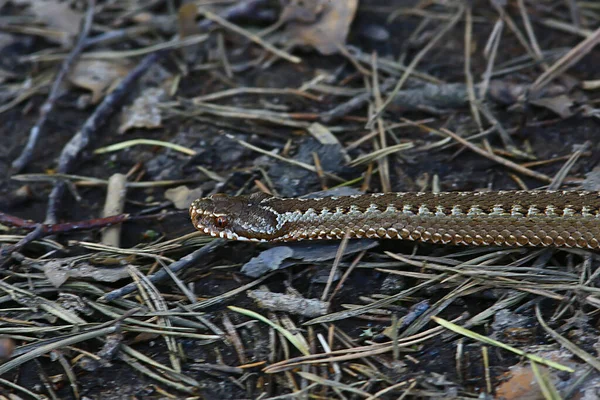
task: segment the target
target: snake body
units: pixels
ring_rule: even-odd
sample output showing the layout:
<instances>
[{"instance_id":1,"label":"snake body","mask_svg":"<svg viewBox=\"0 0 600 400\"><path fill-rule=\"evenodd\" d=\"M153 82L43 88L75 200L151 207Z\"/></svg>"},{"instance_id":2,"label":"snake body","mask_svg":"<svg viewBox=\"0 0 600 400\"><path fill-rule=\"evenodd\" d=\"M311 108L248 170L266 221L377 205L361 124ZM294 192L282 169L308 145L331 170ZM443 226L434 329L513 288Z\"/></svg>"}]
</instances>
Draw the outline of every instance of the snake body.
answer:
<instances>
[{"instance_id":1,"label":"snake body","mask_svg":"<svg viewBox=\"0 0 600 400\"><path fill-rule=\"evenodd\" d=\"M190 208L190 215L195 228L210 235L229 239L272 242L325 239L342 239L346 234L351 238L399 239L442 244L555 247L566 247L596 249L600 248L600 193L585 191L500 191L494 192L398 193L370 194L312 199L278 198L261 193L245 196L214 195L194 201Z\"/></svg>"}]
</instances>

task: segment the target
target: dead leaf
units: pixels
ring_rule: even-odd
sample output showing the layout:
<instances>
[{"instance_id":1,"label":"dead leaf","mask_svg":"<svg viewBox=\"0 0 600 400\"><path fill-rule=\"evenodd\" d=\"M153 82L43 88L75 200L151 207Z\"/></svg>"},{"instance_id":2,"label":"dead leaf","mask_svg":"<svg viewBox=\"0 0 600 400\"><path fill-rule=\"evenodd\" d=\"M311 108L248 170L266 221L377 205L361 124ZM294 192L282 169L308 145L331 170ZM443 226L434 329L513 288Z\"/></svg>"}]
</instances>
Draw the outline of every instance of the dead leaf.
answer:
<instances>
[{"instance_id":1,"label":"dead leaf","mask_svg":"<svg viewBox=\"0 0 600 400\"><path fill-rule=\"evenodd\" d=\"M192 201L202 196L202 189L198 188L193 190L190 189L186 186L179 186L179 187L168 189L165 193L165 199L172 201L177 209L188 209Z\"/></svg>"},{"instance_id":2,"label":"dead leaf","mask_svg":"<svg viewBox=\"0 0 600 400\"><path fill-rule=\"evenodd\" d=\"M555 97L546 97L538 99L532 100L530 102L535 105L546 108L553 112L557 114L562 118L566 118L571 117L574 113L572 107L574 103L570 97L566 95L560 95Z\"/></svg>"},{"instance_id":3,"label":"dead leaf","mask_svg":"<svg viewBox=\"0 0 600 400\"><path fill-rule=\"evenodd\" d=\"M319 15L323 12L324 6L324 2L321 0L291 0L282 11L278 23L294 21L307 23L311 23L316 21Z\"/></svg>"},{"instance_id":4,"label":"dead leaf","mask_svg":"<svg viewBox=\"0 0 600 400\"><path fill-rule=\"evenodd\" d=\"M92 60L80 60L73 68L69 74L68 79L74 85L92 91L92 103L96 104L128 73L131 68L130 64L122 61Z\"/></svg>"},{"instance_id":5,"label":"dead leaf","mask_svg":"<svg viewBox=\"0 0 600 400\"><path fill-rule=\"evenodd\" d=\"M83 19L83 13L75 10L70 7L71 2L52 0L32 0L30 1L21 1L20 4L29 4L31 10L39 21L43 22L47 27L61 32L63 34L57 35L48 35L46 39L56 41L64 47L70 47L73 43L79 33L81 23Z\"/></svg>"},{"instance_id":6,"label":"dead leaf","mask_svg":"<svg viewBox=\"0 0 600 400\"><path fill-rule=\"evenodd\" d=\"M511 367L510 371L505 374L506 380L497 387L496 394L499 398L503 398L506 400L515 400L519 399L526 400L543 400L544 398L539 386L536 381L535 376L530 366L519 365Z\"/></svg>"},{"instance_id":7,"label":"dead leaf","mask_svg":"<svg viewBox=\"0 0 600 400\"><path fill-rule=\"evenodd\" d=\"M85 278L103 282L114 282L129 277L126 267L106 268L99 268L85 262L74 265L58 260L51 260L43 265L43 271L49 282L54 286L58 288L70 278L78 279Z\"/></svg>"},{"instance_id":8,"label":"dead leaf","mask_svg":"<svg viewBox=\"0 0 600 400\"><path fill-rule=\"evenodd\" d=\"M318 0L303 1L293 1L283 10L280 18L288 22L285 31L286 35L293 44L306 45L313 47L325 56L339 52L339 47L345 44L350 25L354 18L359 0L334 1Z\"/></svg>"},{"instance_id":9,"label":"dead leaf","mask_svg":"<svg viewBox=\"0 0 600 400\"><path fill-rule=\"evenodd\" d=\"M159 104L164 98L166 94L164 89L156 88L148 88L142 92L141 96L136 99L132 105L124 109L122 115L122 122L118 131L121 135L128 130L134 128L156 129L162 126L162 116Z\"/></svg>"}]
</instances>

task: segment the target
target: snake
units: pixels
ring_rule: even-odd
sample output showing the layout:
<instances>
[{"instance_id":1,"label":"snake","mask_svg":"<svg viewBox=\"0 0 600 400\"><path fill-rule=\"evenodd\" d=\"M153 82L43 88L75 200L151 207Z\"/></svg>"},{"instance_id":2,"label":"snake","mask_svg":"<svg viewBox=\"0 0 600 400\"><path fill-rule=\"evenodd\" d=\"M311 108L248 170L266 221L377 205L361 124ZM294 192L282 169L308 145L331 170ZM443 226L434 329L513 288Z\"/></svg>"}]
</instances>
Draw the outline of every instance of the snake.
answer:
<instances>
[{"instance_id":1,"label":"snake","mask_svg":"<svg viewBox=\"0 0 600 400\"><path fill-rule=\"evenodd\" d=\"M593 249L600 249L600 192L580 191L507 190L503 191L457 192L409 192L364 194L338 197L334 196L308 199L275 197L261 192L248 195L233 196L216 194L193 201L189 210L191 220L195 228L204 234L227 239L262 242L284 242L306 240L331 240L349 238L399 239L427 243L480 246L500 246L559 247Z\"/></svg>"}]
</instances>

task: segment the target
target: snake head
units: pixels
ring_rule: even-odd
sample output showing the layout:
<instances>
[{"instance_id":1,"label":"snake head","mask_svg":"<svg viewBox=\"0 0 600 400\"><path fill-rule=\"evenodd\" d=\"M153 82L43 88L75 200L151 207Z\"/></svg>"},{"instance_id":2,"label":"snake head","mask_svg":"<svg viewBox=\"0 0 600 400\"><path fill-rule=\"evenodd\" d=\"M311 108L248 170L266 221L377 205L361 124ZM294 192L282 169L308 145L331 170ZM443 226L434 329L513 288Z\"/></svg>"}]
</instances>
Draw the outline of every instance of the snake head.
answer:
<instances>
[{"instance_id":1,"label":"snake head","mask_svg":"<svg viewBox=\"0 0 600 400\"><path fill-rule=\"evenodd\" d=\"M234 197L223 194L216 194L208 197L195 200L191 205L189 211L192 222L196 229L212 236L236 240L265 241L277 238L278 224L276 214L263 203L272 197L261 192L247 196L238 196Z\"/></svg>"}]
</instances>

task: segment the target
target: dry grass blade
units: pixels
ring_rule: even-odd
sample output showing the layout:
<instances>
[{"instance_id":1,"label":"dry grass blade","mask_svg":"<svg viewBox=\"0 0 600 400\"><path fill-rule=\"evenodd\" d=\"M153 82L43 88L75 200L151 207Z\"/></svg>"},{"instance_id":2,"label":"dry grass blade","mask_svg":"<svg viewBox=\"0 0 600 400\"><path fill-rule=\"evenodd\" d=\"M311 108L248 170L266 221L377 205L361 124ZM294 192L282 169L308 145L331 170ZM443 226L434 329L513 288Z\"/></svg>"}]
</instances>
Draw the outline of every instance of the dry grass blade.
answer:
<instances>
[{"instance_id":1,"label":"dry grass blade","mask_svg":"<svg viewBox=\"0 0 600 400\"><path fill-rule=\"evenodd\" d=\"M538 367L538 363L531 361L531 367L534 374L537 382L546 400L561 400L563 399L552 382L547 372L543 370Z\"/></svg>"},{"instance_id":2,"label":"dry grass blade","mask_svg":"<svg viewBox=\"0 0 600 400\"><path fill-rule=\"evenodd\" d=\"M548 183L552 182L552 178L544 174L533 171L520 165L482 149L479 147L469 142L447 129L443 128L440 130L445 133L456 141L473 151L502 165L521 173L544 182Z\"/></svg>"},{"instance_id":3,"label":"dry grass blade","mask_svg":"<svg viewBox=\"0 0 600 400\"><path fill-rule=\"evenodd\" d=\"M368 312L373 309L385 306L393 303L411 295L426 287L430 286L431 284L442 280L446 277L445 274L441 274L434 279L425 282L405 290L399 293L363 306L360 306L350 310L333 313L307 321L302 325L311 325L319 323L324 323L358 316Z\"/></svg>"},{"instance_id":4,"label":"dry grass blade","mask_svg":"<svg viewBox=\"0 0 600 400\"><path fill-rule=\"evenodd\" d=\"M518 349L474 332L441 318L433 316L431 317L433 321L450 330L458 334L465 336L483 343L498 347L529 359L539 363L556 369L561 371L574 372L572 368L563 365L550 360L544 359L536 355L530 354Z\"/></svg>"},{"instance_id":5,"label":"dry grass blade","mask_svg":"<svg viewBox=\"0 0 600 400\"><path fill-rule=\"evenodd\" d=\"M295 335L286 329L281 326L274 323L267 318L259 314L249 310L238 307L232 306L227 307L231 310L255 319L267 324L280 333L295 347L304 355L309 355L310 351L308 347L302 341L297 339Z\"/></svg>"},{"instance_id":6,"label":"dry grass blade","mask_svg":"<svg viewBox=\"0 0 600 400\"><path fill-rule=\"evenodd\" d=\"M333 380L325 379L317 375L307 372L296 372L303 378L321 385L340 390L341 391L346 391L367 398L371 397L370 393L364 391L353 387L349 385L338 382ZM359 381L354 384L360 384L363 383Z\"/></svg>"},{"instance_id":7,"label":"dry grass blade","mask_svg":"<svg viewBox=\"0 0 600 400\"><path fill-rule=\"evenodd\" d=\"M508 371L523 366L528 385L547 400L591 390L600 362L586 350L600 319L600 269L592 252L574 249L469 247L407 241L369 241L258 243L218 239L194 230L187 211L189 199L217 194L244 196L257 190L277 197L302 199L321 188L324 196L350 196L357 192L423 192L531 189L538 183L559 190L577 187L595 191L594 172L585 178L600 150L587 142L593 117L600 115L594 89L600 85L593 63L598 54L600 4L586 0L555 1L551 7L526 0L481 2L441 1L360 3L350 33L353 45L331 40L332 57L301 46L291 27L307 32L323 24L328 1L236 1L170 2L99 2L78 64L58 91L50 90L52 79L78 36L79 23L86 15L86 1L0 2L0 114L0 156L8 156L28 141L21 133L36 130L36 116L46 110L44 97L57 100L47 115L45 147L23 175L5 174L0 187L0 369L0 385L9 394L34 398L115 398L141 388L148 397L266 398L465 398L501 395ZM214 222L234 231L240 219L216 215ZM247 267L255 261L272 268L257 279ZM118 199L119 210L102 213L101 198ZM111 198L107 177L118 174L120 183ZM119 225L122 231L107 241L106 227ZM330 40L317 29L315 37L321 45ZM333 202L319 216L336 215ZM39 196L54 186L47 205ZM236 209L247 215L252 209L242 202ZM552 343L539 347L539 332ZM43 2L48 16L33 10ZM184 184L196 187L165 191Z\"/></svg>"},{"instance_id":8,"label":"dry grass blade","mask_svg":"<svg viewBox=\"0 0 600 400\"><path fill-rule=\"evenodd\" d=\"M21 174L12 176L11 179L22 182L51 182L62 181L73 182L77 186L84 186L88 187L95 186L104 186L108 185L108 180L70 174L62 174L58 173L54 174ZM175 180L127 182L126 185L127 188L143 188L167 186L175 186L190 183L197 182L197 180L184 179L186 180Z\"/></svg>"},{"instance_id":9,"label":"dry grass blade","mask_svg":"<svg viewBox=\"0 0 600 400\"><path fill-rule=\"evenodd\" d=\"M472 12L471 5L467 3L465 13L464 54L465 62L464 67L467 90L470 105L471 113L481 132L483 129L482 122L476 104L477 97L475 93L473 74L471 69L472 41Z\"/></svg>"},{"instance_id":10,"label":"dry grass blade","mask_svg":"<svg viewBox=\"0 0 600 400\"><path fill-rule=\"evenodd\" d=\"M408 78L413 71L423 58L434 46L438 44L441 39L455 26L462 17L465 9L461 6L458 10L455 15L436 35L414 58L408 66L400 79L386 100L369 119L369 121L366 125L368 129L372 129L375 122L383 113L393 100L397 92L401 89Z\"/></svg>"},{"instance_id":11,"label":"dry grass blade","mask_svg":"<svg viewBox=\"0 0 600 400\"><path fill-rule=\"evenodd\" d=\"M139 361L152 367L165 372L172 378L185 383L189 385L197 387L202 385L196 380L188 376L178 372L171 368L166 365L162 364L127 345L123 343L120 345L123 352L123 357L127 362L131 363L134 359ZM165 380L167 382L171 382L173 381Z\"/></svg>"},{"instance_id":12,"label":"dry grass blade","mask_svg":"<svg viewBox=\"0 0 600 400\"><path fill-rule=\"evenodd\" d=\"M255 35L244 29L220 17L220 16L209 11L204 8L199 8L198 13L211 20L214 21L228 29L246 37L253 42L261 46L272 53L293 63L301 63L301 59L275 47L262 39L259 35Z\"/></svg>"},{"instance_id":13,"label":"dry grass blade","mask_svg":"<svg viewBox=\"0 0 600 400\"><path fill-rule=\"evenodd\" d=\"M133 280L138 286L139 292L150 310L155 311L168 311L166 303L160 292L145 275L141 274L137 269L131 266L128 269ZM180 373L181 371L181 361L180 359L182 355L174 338L167 335L163 335L164 340L169 351L169 356L173 369ZM171 322L168 318L158 317L157 320L157 326L164 329L170 329L172 326Z\"/></svg>"},{"instance_id":14,"label":"dry grass blade","mask_svg":"<svg viewBox=\"0 0 600 400\"><path fill-rule=\"evenodd\" d=\"M190 309L195 311L204 309L223 302L228 299L246 291L260 284L272 276L274 274L268 274L251 282L247 284L217 296L215 296L209 299L197 302L190 306Z\"/></svg>"},{"instance_id":15,"label":"dry grass blade","mask_svg":"<svg viewBox=\"0 0 600 400\"><path fill-rule=\"evenodd\" d=\"M158 140L146 139L135 139L114 144L94 150L94 154L102 154L119 151L133 146L142 145L146 145L163 147L177 151L187 155L193 156L197 154L197 152L184 146L178 145L174 143L166 142Z\"/></svg>"},{"instance_id":16,"label":"dry grass blade","mask_svg":"<svg viewBox=\"0 0 600 400\"><path fill-rule=\"evenodd\" d=\"M539 92L544 87L555 78L559 76L591 51L600 41L600 28L598 28L588 37L572 49L555 63L546 71L535 80L531 87L531 92L535 94Z\"/></svg>"},{"instance_id":17,"label":"dry grass blade","mask_svg":"<svg viewBox=\"0 0 600 400\"><path fill-rule=\"evenodd\" d=\"M393 343L388 342L364 346L356 346L345 349L337 350L325 353L313 354L306 356L298 357L280 361L265 368L265 373L277 373L304 365L319 364L325 362L331 363L370 357L394 351L394 347L410 349L413 346L420 344L441 334L443 331L443 327L434 327L434 328L424 331L409 337L399 339ZM459 317L453 321L458 322L461 318Z\"/></svg>"},{"instance_id":18,"label":"dry grass blade","mask_svg":"<svg viewBox=\"0 0 600 400\"><path fill-rule=\"evenodd\" d=\"M181 39L177 39L138 49L122 51L101 51L82 53L80 58L92 60L97 59L105 60L131 58L154 53L165 50L179 49L187 46L191 46L199 44L207 40L210 35L193 35ZM59 61L67 57L69 54L33 54L33 55L21 57L23 62L44 62Z\"/></svg>"},{"instance_id":19,"label":"dry grass blade","mask_svg":"<svg viewBox=\"0 0 600 400\"><path fill-rule=\"evenodd\" d=\"M414 148L414 142L408 142L406 143L402 143L395 145L385 147L367 154L361 156L352 161L348 166L357 166L363 164L367 164L371 162L376 161L382 158L395 153L407 150Z\"/></svg>"},{"instance_id":20,"label":"dry grass blade","mask_svg":"<svg viewBox=\"0 0 600 400\"><path fill-rule=\"evenodd\" d=\"M555 331L549 327L543 318L541 311L538 304L535 308L536 316L538 321L540 325L544 330L547 333L562 346L569 350L575 355L593 367L600 372L600 360L596 357L587 352Z\"/></svg>"},{"instance_id":21,"label":"dry grass blade","mask_svg":"<svg viewBox=\"0 0 600 400\"><path fill-rule=\"evenodd\" d=\"M236 138L235 136L228 134L224 135L229 139L230 139L247 148L260 153L276 159L308 170L317 174L318 172L317 168L309 164L304 163L296 160L287 158L262 149L247 142ZM340 182L345 182L345 180L333 174L323 171L323 173L328 177L336 180Z\"/></svg>"},{"instance_id":22,"label":"dry grass blade","mask_svg":"<svg viewBox=\"0 0 600 400\"><path fill-rule=\"evenodd\" d=\"M197 392L197 388L202 386L201 382L196 382L196 384L192 386L187 386L179 382L174 381L166 378L165 376L154 371L142 364L138 362L131 357L124 353L119 354L119 358L125 362L135 370L141 374L146 376L176 390L186 393L192 394ZM182 383L186 380L181 379Z\"/></svg>"},{"instance_id":23,"label":"dry grass blade","mask_svg":"<svg viewBox=\"0 0 600 400\"><path fill-rule=\"evenodd\" d=\"M96 330L92 330L71 336L65 339L55 341L51 343L37 347L28 352L8 361L0 366L0 375L1 375L25 363L54 350L58 349L91 339L101 337L103 337L116 331L118 327L108 327Z\"/></svg>"},{"instance_id":24,"label":"dry grass blade","mask_svg":"<svg viewBox=\"0 0 600 400\"><path fill-rule=\"evenodd\" d=\"M234 96L251 94L272 95L276 95L278 94L300 96L319 103L321 100L319 96L315 96L300 89L284 88L280 89L274 88L244 87L238 88L225 90L201 96L199 96L189 99L195 104L201 104L216 100ZM311 85L309 88L314 89Z\"/></svg>"},{"instance_id":25,"label":"dry grass blade","mask_svg":"<svg viewBox=\"0 0 600 400\"><path fill-rule=\"evenodd\" d=\"M261 109L251 109L206 103L196 102L194 105L194 112L196 113L200 112L207 113L226 118L241 119L264 121L284 126L299 128L307 128L310 124L307 122L296 120L293 115L287 113L270 111Z\"/></svg>"},{"instance_id":26,"label":"dry grass blade","mask_svg":"<svg viewBox=\"0 0 600 400\"><path fill-rule=\"evenodd\" d=\"M8 388L10 388L17 392L21 392L29 396L34 399L39 400L47 400L47 397L43 395L39 395L29 390L10 381L2 378L0 378L0 385L2 385ZM17 397L17 396L13 394L13 396Z\"/></svg>"}]
</instances>

